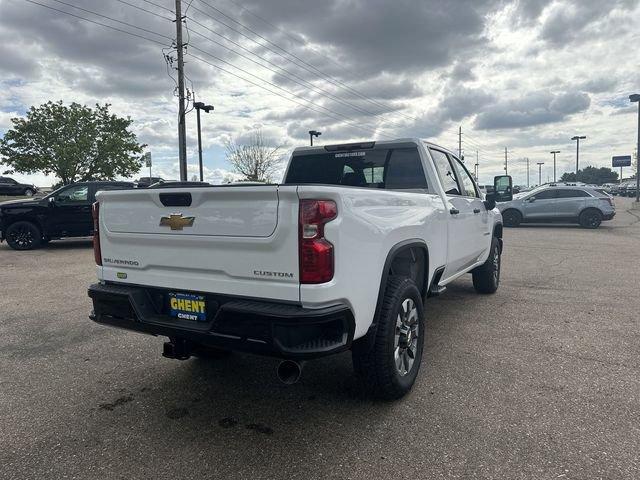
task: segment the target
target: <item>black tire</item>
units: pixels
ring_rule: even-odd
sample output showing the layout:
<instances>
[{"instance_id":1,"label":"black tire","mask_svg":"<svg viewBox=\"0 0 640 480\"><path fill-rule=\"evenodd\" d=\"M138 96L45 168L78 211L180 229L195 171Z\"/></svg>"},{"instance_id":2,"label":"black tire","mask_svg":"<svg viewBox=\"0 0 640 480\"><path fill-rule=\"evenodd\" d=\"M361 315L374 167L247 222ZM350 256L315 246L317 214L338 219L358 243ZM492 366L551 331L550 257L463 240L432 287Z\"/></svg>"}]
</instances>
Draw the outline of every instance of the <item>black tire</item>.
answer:
<instances>
[{"instance_id":1,"label":"black tire","mask_svg":"<svg viewBox=\"0 0 640 480\"><path fill-rule=\"evenodd\" d=\"M514 209L508 209L502 212L503 221L504 225L510 227L515 227L519 226L522 221L522 214L518 211Z\"/></svg>"},{"instance_id":2,"label":"black tire","mask_svg":"<svg viewBox=\"0 0 640 480\"><path fill-rule=\"evenodd\" d=\"M473 284L476 292L484 294L494 294L498 289L500 281L501 257L501 251L498 239L494 236L492 240L490 253L488 258L484 264L476 268L472 272Z\"/></svg>"},{"instance_id":3,"label":"black tire","mask_svg":"<svg viewBox=\"0 0 640 480\"><path fill-rule=\"evenodd\" d=\"M355 342L352 351L354 369L374 396L389 400L397 399L408 393L412 387L419 372L423 352L424 314L421 294L416 285L411 279L404 277L389 277L377 322L377 328L373 345L369 347L366 337Z\"/></svg>"},{"instance_id":4,"label":"black tire","mask_svg":"<svg viewBox=\"0 0 640 480\"><path fill-rule=\"evenodd\" d=\"M31 250L39 247L41 243L42 235L38 227L33 223L26 221L20 221L12 224L7 228L5 236L8 244L13 250Z\"/></svg>"},{"instance_id":5,"label":"black tire","mask_svg":"<svg viewBox=\"0 0 640 480\"><path fill-rule=\"evenodd\" d=\"M35 193L33 189L29 188L28 188L24 190L24 196L32 197Z\"/></svg>"},{"instance_id":6,"label":"black tire","mask_svg":"<svg viewBox=\"0 0 640 480\"><path fill-rule=\"evenodd\" d=\"M582 212L579 217L579 221L580 225L584 228L595 229L599 227L602 222L603 218L603 213L593 207L592 209L587 209Z\"/></svg>"}]
</instances>

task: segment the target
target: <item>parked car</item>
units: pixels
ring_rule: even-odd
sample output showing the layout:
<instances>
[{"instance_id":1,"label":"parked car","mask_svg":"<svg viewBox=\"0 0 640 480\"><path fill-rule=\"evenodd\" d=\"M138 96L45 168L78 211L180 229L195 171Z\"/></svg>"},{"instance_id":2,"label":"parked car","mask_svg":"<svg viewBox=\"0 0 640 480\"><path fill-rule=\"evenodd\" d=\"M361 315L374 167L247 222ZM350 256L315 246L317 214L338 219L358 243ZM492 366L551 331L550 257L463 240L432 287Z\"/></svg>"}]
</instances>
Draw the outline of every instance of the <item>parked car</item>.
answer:
<instances>
[{"instance_id":1,"label":"parked car","mask_svg":"<svg viewBox=\"0 0 640 480\"><path fill-rule=\"evenodd\" d=\"M410 390L421 364L425 332L423 300L428 294L438 294L453 280L470 271L476 292L487 294L498 290L502 247L502 221L493 196L483 199L472 176L455 155L440 147L417 139L297 148L292 154L283 185L237 185L139 189L131 192L99 192L94 209L96 220L94 243L99 282L88 288L93 302L92 320L102 324L168 337L163 354L168 358L185 359L192 355L206 355L214 349L241 350L283 358L278 371L283 382L294 382L302 370L299 361L351 350L355 369L374 393L385 398L398 398ZM495 179L498 195L509 199L512 178L504 176Z\"/></svg>"},{"instance_id":2,"label":"parked car","mask_svg":"<svg viewBox=\"0 0 640 480\"><path fill-rule=\"evenodd\" d=\"M615 205L612 197L591 187L558 185L554 184L543 186L529 192L515 196L510 202L499 203L498 207L502 213L505 226L515 227L523 223L576 222L586 228L598 228L603 220L611 220L615 215Z\"/></svg>"},{"instance_id":3,"label":"parked car","mask_svg":"<svg viewBox=\"0 0 640 480\"><path fill-rule=\"evenodd\" d=\"M623 195L629 197L635 197L636 195L637 188L637 184L635 179L632 180L627 182L624 185Z\"/></svg>"},{"instance_id":4,"label":"parked car","mask_svg":"<svg viewBox=\"0 0 640 480\"><path fill-rule=\"evenodd\" d=\"M142 177L135 182L138 189L139 188L146 188L150 186L151 185L158 183L165 182L164 178L158 177Z\"/></svg>"},{"instance_id":5,"label":"parked car","mask_svg":"<svg viewBox=\"0 0 640 480\"><path fill-rule=\"evenodd\" d=\"M35 185L29 184L24 184L20 183L13 179L8 177L4 177L0 176L0 195L9 196L26 196L30 197L38 193L38 189Z\"/></svg>"},{"instance_id":6,"label":"parked car","mask_svg":"<svg viewBox=\"0 0 640 480\"><path fill-rule=\"evenodd\" d=\"M80 237L92 235L93 229L91 206L95 199L95 194L99 191L131 189L135 185L131 182L83 182L64 186L44 197L39 199L15 200L0 203L0 242L6 240L10 247L17 250L28 250L36 248L52 240L67 237Z\"/></svg>"}]
</instances>

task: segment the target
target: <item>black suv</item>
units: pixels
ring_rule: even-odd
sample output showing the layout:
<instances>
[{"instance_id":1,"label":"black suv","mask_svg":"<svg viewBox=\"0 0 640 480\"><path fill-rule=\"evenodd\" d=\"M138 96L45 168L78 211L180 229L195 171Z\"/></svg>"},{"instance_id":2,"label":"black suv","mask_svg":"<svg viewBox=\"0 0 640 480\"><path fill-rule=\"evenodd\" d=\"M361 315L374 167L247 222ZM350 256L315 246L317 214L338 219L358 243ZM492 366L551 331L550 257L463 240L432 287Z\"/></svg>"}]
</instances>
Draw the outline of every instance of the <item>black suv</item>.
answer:
<instances>
[{"instance_id":1,"label":"black suv","mask_svg":"<svg viewBox=\"0 0 640 480\"><path fill-rule=\"evenodd\" d=\"M41 199L17 200L0 203L0 241L6 240L10 247L17 250L28 250L33 249L51 240L66 237L80 237L89 236L93 234L92 207L96 192L104 190L120 190L134 188L134 184L130 182L108 182L83 182L64 186Z\"/></svg>"},{"instance_id":2,"label":"black suv","mask_svg":"<svg viewBox=\"0 0 640 480\"><path fill-rule=\"evenodd\" d=\"M8 177L4 177L0 176L0 195L11 196L27 196L31 197L38 192L38 188L33 185L26 184L22 184L13 179Z\"/></svg>"}]
</instances>

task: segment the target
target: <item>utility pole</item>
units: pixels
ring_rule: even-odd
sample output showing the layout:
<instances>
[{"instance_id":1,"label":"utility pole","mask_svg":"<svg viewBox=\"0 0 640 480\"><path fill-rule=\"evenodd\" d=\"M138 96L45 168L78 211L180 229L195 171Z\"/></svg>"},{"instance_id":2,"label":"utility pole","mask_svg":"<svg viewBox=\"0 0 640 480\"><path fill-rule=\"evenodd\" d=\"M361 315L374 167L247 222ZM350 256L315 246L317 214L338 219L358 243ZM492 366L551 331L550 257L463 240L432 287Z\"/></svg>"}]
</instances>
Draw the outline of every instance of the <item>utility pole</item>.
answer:
<instances>
[{"instance_id":1,"label":"utility pole","mask_svg":"<svg viewBox=\"0 0 640 480\"><path fill-rule=\"evenodd\" d=\"M556 179L556 154L561 152L559 151L552 151L549 153L553 154L553 178L554 184L557 180Z\"/></svg>"},{"instance_id":2,"label":"utility pole","mask_svg":"<svg viewBox=\"0 0 640 480\"><path fill-rule=\"evenodd\" d=\"M537 164L539 168L539 187L542 183L541 182L541 166L544 165L544 162L537 162Z\"/></svg>"},{"instance_id":3,"label":"utility pole","mask_svg":"<svg viewBox=\"0 0 640 480\"><path fill-rule=\"evenodd\" d=\"M508 175L508 155L507 148L506 146L504 150L505 160L505 166L504 164L505 175Z\"/></svg>"},{"instance_id":4,"label":"utility pole","mask_svg":"<svg viewBox=\"0 0 640 480\"><path fill-rule=\"evenodd\" d=\"M459 132L458 137L459 135L458 144L458 157L461 161L462 159L462 128L463 127L459 126Z\"/></svg>"},{"instance_id":5,"label":"utility pole","mask_svg":"<svg viewBox=\"0 0 640 480\"><path fill-rule=\"evenodd\" d=\"M530 161L528 157L525 157L526 162L527 176L527 188L531 187L530 186Z\"/></svg>"},{"instance_id":6,"label":"utility pole","mask_svg":"<svg viewBox=\"0 0 640 480\"><path fill-rule=\"evenodd\" d=\"M570 140L574 140L577 142L576 145L576 182L577 180L577 176L579 169L579 148L580 140L582 139L586 139L586 136L575 136Z\"/></svg>"},{"instance_id":7,"label":"utility pole","mask_svg":"<svg viewBox=\"0 0 640 480\"><path fill-rule=\"evenodd\" d=\"M184 69L182 27L182 23L183 19L181 11L181 0L175 0L176 26L176 36L178 84L179 109L178 118L179 163L180 177L180 181L187 181L186 135L185 100Z\"/></svg>"}]
</instances>

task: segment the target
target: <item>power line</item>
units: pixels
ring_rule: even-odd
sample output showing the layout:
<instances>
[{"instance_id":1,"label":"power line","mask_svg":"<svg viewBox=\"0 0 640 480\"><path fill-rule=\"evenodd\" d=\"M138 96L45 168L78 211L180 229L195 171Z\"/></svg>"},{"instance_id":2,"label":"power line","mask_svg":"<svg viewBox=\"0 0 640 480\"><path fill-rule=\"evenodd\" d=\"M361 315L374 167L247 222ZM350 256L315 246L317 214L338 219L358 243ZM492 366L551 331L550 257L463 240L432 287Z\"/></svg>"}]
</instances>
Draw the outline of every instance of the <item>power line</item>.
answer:
<instances>
[{"instance_id":1,"label":"power line","mask_svg":"<svg viewBox=\"0 0 640 480\"><path fill-rule=\"evenodd\" d=\"M155 6L166 11L167 11L173 15L175 15L175 14L174 10L171 9L162 5L161 5L149 0L141 0L149 4Z\"/></svg>"},{"instance_id":2,"label":"power line","mask_svg":"<svg viewBox=\"0 0 640 480\"><path fill-rule=\"evenodd\" d=\"M316 67L263 36L262 35L203 0L199 0L200 3L219 13L221 15L273 46L296 61L287 58L282 54L250 37L239 30L231 26L217 18L195 7L191 8L202 14L207 16L216 22L224 26L230 30L248 39L254 43L260 46L305 70L315 75L320 74L327 81L335 86L348 90L359 97L384 109L389 111L389 106L383 104L361 93L344 83L325 73ZM395 112L412 120L416 121L418 119L399 111Z\"/></svg>"},{"instance_id":3,"label":"power line","mask_svg":"<svg viewBox=\"0 0 640 480\"><path fill-rule=\"evenodd\" d=\"M190 31L194 34L211 42L251 62L276 74L281 75L293 82L299 85L316 91L322 93L334 101L340 104L345 105L362 114L373 116L377 116L383 114L369 111L355 104L336 96L327 90L317 86L287 69L285 69L238 44L232 40L210 29L196 20L189 17L189 20L201 27L206 29L232 43L243 50L248 52L263 61L271 65L274 65L277 70L266 66L247 56L240 53L236 50L225 45L203 34L192 28ZM401 126L394 122L390 122L398 126Z\"/></svg>"},{"instance_id":4,"label":"power line","mask_svg":"<svg viewBox=\"0 0 640 480\"><path fill-rule=\"evenodd\" d=\"M165 38L166 39L173 40L172 37L149 30L111 17L68 3L61 0L52 0L63 5L80 10L87 13L95 15L99 17L107 19L114 22L122 24L131 28L135 28L142 31ZM47 6L43 4L39 4L37 5ZM36 3L35 1L30 3Z\"/></svg>"},{"instance_id":5,"label":"power line","mask_svg":"<svg viewBox=\"0 0 640 480\"><path fill-rule=\"evenodd\" d=\"M292 99L259 84L245 78L195 55L189 53L188 56L192 57L217 69L242 80L286 100L296 103L303 107L331 117L340 121L346 121L333 116L336 115L342 115L325 108L326 107L319 107L329 110L329 114L323 112L319 112L314 108L310 106ZM363 131L369 133L372 131L363 128L349 119L345 122ZM378 135L390 138L394 138L384 134ZM374 132L380 128L378 127L374 127Z\"/></svg>"},{"instance_id":6,"label":"power line","mask_svg":"<svg viewBox=\"0 0 640 480\"><path fill-rule=\"evenodd\" d=\"M100 22L69 12L32 0L23 0L29 3L36 5L94 24L141 39L163 46L167 45L157 40L110 25ZM269 92L281 98L298 104L304 108L316 111L318 113L323 113L310 106L287 97L259 84L245 78L230 71L192 54L189 54L189 56L242 80ZM347 123L370 134L370 130L365 129L347 117L324 107L318 106L328 111L327 115L333 118ZM130 27L145 30L140 27L130 24L126 24ZM119 23L127 23L111 18L110 19ZM346 118L346 120L338 119L336 115ZM377 130L381 127L374 127L373 131ZM379 134L388 138L392 138L387 135ZM91 14L96 12L87 11Z\"/></svg>"},{"instance_id":7,"label":"power line","mask_svg":"<svg viewBox=\"0 0 640 480\"><path fill-rule=\"evenodd\" d=\"M274 83L264 79L241 68L211 53L201 49L197 46L191 45L191 49L197 51L229 66L238 70L247 75L265 83L286 93L300 99L305 102L315 106L332 114L337 115L350 122L354 122L351 118L345 115L318 104L304 97L282 87L281 87ZM381 127L373 126L375 131ZM364 124L370 127L373 125ZM197 58L193 55L190 56ZM267 90L273 92L271 90ZM224 71L229 72L225 70Z\"/></svg>"},{"instance_id":8,"label":"power line","mask_svg":"<svg viewBox=\"0 0 640 480\"><path fill-rule=\"evenodd\" d=\"M105 27L128 35L142 39L164 46L165 44L157 40L125 30L106 24L77 15L54 7L44 4L38 2L33 0L23 0L23 1L46 8L78 19L86 21L90 23Z\"/></svg>"},{"instance_id":9,"label":"power line","mask_svg":"<svg viewBox=\"0 0 640 480\"><path fill-rule=\"evenodd\" d=\"M124 0L115 0L131 7L139 10L159 17L165 20L172 22L173 20L172 18L168 17L166 17L157 13L144 8L130 3Z\"/></svg>"}]
</instances>

